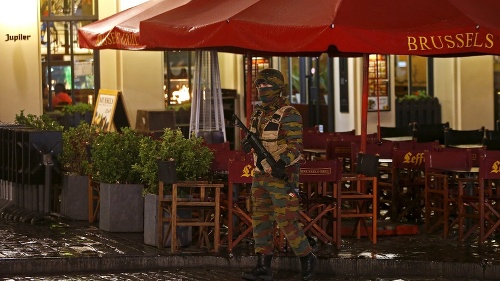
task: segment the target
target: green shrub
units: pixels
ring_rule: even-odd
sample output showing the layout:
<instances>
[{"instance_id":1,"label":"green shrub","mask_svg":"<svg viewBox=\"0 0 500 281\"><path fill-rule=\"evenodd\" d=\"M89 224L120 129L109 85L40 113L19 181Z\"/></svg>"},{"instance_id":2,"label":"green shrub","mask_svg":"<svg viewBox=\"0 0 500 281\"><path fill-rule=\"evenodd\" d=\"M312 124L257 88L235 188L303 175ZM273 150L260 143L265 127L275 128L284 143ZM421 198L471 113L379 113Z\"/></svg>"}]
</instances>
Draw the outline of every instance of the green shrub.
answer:
<instances>
[{"instance_id":1,"label":"green shrub","mask_svg":"<svg viewBox=\"0 0 500 281\"><path fill-rule=\"evenodd\" d=\"M63 171L70 174L79 175L90 175L91 171L89 150L98 135L97 128L86 123L81 123L76 127L71 127L67 130L63 131L62 135L63 141L62 152L60 159Z\"/></svg>"},{"instance_id":2,"label":"green shrub","mask_svg":"<svg viewBox=\"0 0 500 281\"><path fill-rule=\"evenodd\" d=\"M159 140L154 140L149 138L141 140L139 156L139 161L133 167L134 170L140 173L143 181L146 185L146 192L158 194L158 169L157 160L175 160L176 166L177 180L181 181L186 180L195 180L206 179L213 159L213 153L208 147L203 144L203 138L193 135L187 140L180 129L172 130L167 127Z\"/></svg>"},{"instance_id":3,"label":"green shrub","mask_svg":"<svg viewBox=\"0 0 500 281\"><path fill-rule=\"evenodd\" d=\"M123 128L121 132L104 132L99 134L96 138L91 148L92 174L96 181L104 183L116 183L133 184L142 183L140 174L131 167L138 162L139 156L139 150L141 141L144 137L130 128Z\"/></svg>"},{"instance_id":4,"label":"green shrub","mask_svg":"<svg viewBox=\"0 0 500 281\"><path fill-rule=\"evenodd\" d=\"M20 110L20 114L16 114L15 118L15 122L20 125L23 125L29 127L36 128L41 130L54 131L61 131L65 128L52 118L47 115L43 115L39 116L31 114L24 115L24 110Z\"/></svg>"}]
</instances>

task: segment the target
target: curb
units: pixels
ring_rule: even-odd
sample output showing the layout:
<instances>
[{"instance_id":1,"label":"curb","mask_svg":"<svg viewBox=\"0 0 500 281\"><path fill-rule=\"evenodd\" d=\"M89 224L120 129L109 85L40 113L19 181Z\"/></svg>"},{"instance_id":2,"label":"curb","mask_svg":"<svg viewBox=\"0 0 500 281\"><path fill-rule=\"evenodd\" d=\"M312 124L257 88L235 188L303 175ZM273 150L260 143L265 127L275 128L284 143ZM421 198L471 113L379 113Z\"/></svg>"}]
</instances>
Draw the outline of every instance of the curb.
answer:
<instances>
[{"instance_id":1,"label":"curb","mask_svg":"<svg viewBox=\"0 0 500 281\"><path fill-rule=\"evenodd\" d=\"M169 268L215 267L236 269L253 267L255 263L255 256L231 257L205 256L116 256L114 257L48 258L6 259L1 261L1 268L0 277L12 277L22 275L47 275L66 274L78 272L112 272L137 271L159 270ZM482 280L497 280L500 273L500 265L451 262L391 260L369 259L351 259L335 258L321 259L316 273L326 275L377 277L411 277L417 275L422 277L467 278ZM295 257L285 257L276 257L272 265L275 270L296 272L300 269L299 260Z\"/></svg>"}]
</instances>

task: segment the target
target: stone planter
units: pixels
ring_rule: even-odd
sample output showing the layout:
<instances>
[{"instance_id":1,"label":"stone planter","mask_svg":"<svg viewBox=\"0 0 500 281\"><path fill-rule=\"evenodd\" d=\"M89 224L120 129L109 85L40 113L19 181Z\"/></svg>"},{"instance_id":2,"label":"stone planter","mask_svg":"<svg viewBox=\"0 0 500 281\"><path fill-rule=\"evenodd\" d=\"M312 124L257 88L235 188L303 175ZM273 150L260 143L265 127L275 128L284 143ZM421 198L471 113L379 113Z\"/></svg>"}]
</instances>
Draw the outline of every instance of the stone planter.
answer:
<instances>
[{"instance_id":1,"label":"stone planter","mask_svg":"<svg viewBox=\"0 0 500 281\"><path fill-rule=\"evenodd\" d=\"M150 245L154 246L158 246L158 240L157 242L158 233L157 229L158 209L158 194L146 194L144 202L144 243ZM188 246L192 241L192 227L183 226L181 227L177 227L177 236L180 242L179 245L182 246ZM191 213L188 211L181 211L180 216L185 216L190 217ZM163 234L167 233L169 225L168 224L164 224ZM170 238L168 238L164 246L170 246Z\"/></svg>"},{"instance_id":2,"label":"stone planter","mask_svg":"<svg viewBox=\"0 0 500 281\"><path fill-rule=\"evenodd\" d=\"M89 177L86 175L63 175L62 181L61 196L61 206L60 213L65 216L74 220L88 220L88 193Z\"/></svg>"},{"instance_id":3,"label":"stone planter","mask_svg":"<svg viewBox=\"0 0 500 281\"><path fill-rule=\"evenodd\" d=\"M141 195L144 187L142 184L108 184L100 183L100 203L99 226L100 229L111 232L142 232L144 225L144 197Z\"/></svg>"}]
</instances>

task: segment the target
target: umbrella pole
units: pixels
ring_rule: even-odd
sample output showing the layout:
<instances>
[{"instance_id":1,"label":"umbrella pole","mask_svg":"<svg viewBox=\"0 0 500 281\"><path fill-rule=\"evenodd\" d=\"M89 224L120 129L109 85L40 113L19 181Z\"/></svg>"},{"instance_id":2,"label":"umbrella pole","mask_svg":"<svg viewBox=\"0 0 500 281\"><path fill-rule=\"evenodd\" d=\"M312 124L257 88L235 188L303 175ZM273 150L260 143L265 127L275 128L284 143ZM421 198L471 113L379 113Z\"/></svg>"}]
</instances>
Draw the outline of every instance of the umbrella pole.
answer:
<instances>
[{"instance_id":1,"label":"umbrella pole","mask_svg":"<svg viewBox=\"0 0 500 281\"><path fill-rule=\"evenodd\" d=\"M369 54L363 54L363 73L362 90L361 117L362 115L361 124L361 137L360 152L366 152L367 134L367 124L368 102L368 80L369 58Z\"/></svg>"},{"instance_id":2,"label":"umbrella pole","mask_svg":"<svg viewBox=\"0 0 500 281\"><path fill-rule=\"evenodd\" d=\"M249 117L252 111L252 84L253 86L252 79L252 57L250 53L247 54L246 68L247 66L246 79L246 94L247 92L246 99L246 110L245 114L248 118L247 119L247 127L249 124Z\"/></svg>"}]
</instances>

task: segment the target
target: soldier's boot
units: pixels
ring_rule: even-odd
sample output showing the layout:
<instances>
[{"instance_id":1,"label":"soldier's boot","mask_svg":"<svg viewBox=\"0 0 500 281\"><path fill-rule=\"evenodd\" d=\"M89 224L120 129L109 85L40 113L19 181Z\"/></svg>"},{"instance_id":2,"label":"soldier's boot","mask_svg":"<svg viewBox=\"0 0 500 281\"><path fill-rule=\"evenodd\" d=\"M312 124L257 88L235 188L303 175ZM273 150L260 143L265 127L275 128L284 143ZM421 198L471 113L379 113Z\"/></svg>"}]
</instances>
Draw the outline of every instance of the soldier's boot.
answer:
<instances>
[{"instance_id":1,"label":"soldier's boot","mask_svg":"<svg viewBox=\"0 0 500 281\"><path fill-rule=\"evenodd\" d=\"M308 280L312 277L317 266L318 262L318 258L311 252L307 255L302 257L300 257L301 269L301 280L307 281Z\"/></svg>"},{"instance_id":2,"label":"soldier's boot","mask_svg":"<svg viewBox=\"0 0 500 281\"><path fill-rule=\"evenodd\" d=\"M251 271L247 272L245 272L242 276L243 279L248 280L264 280L269 281L273 280L272 273L271 264L273 257L273 255L269 255L257 254L258 256L257 264Z\"/></svg>"}]
</instances>

